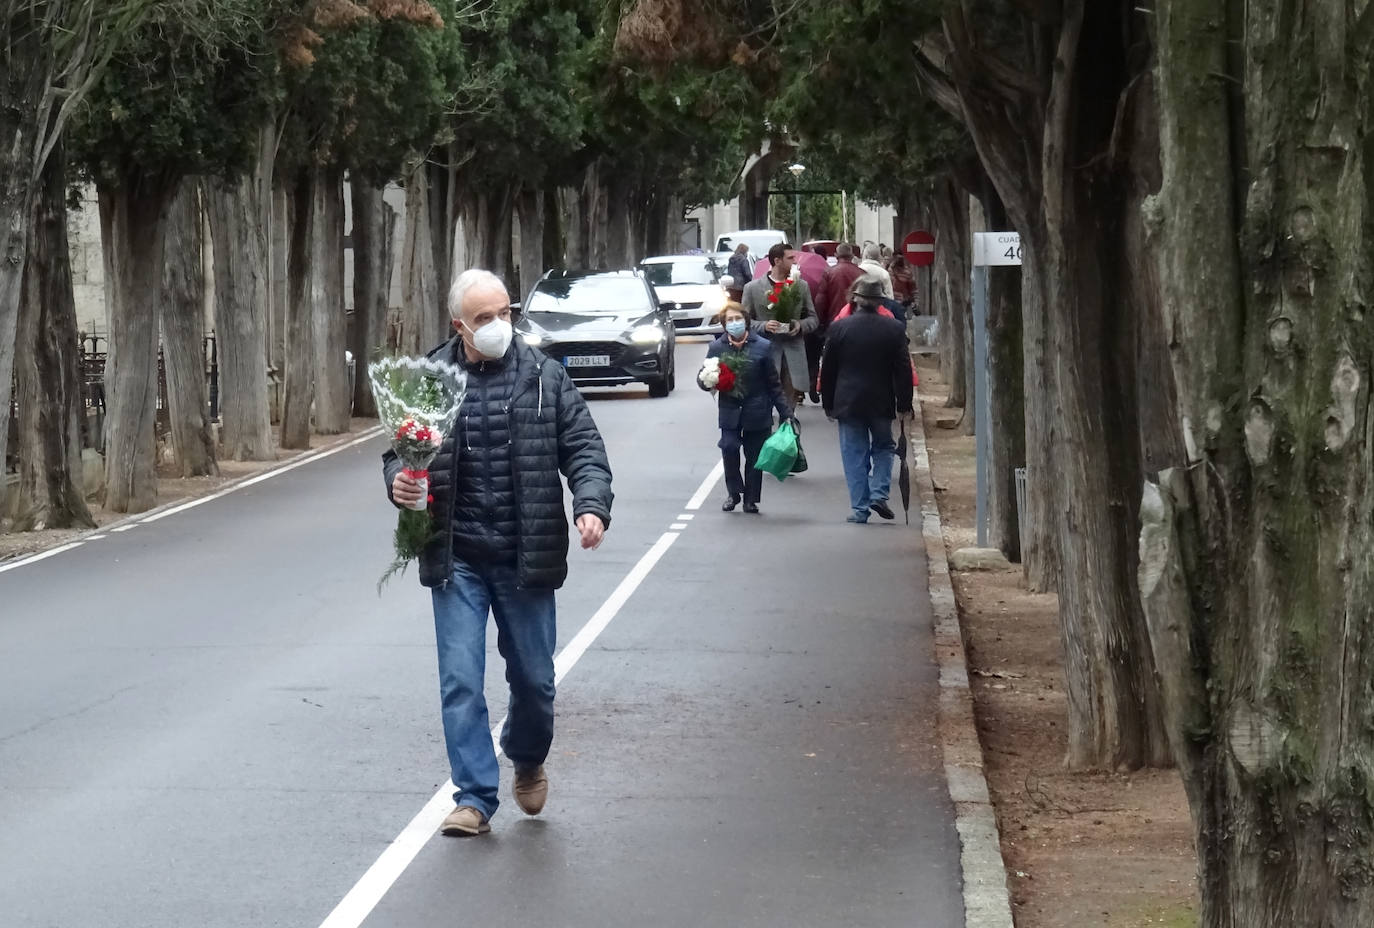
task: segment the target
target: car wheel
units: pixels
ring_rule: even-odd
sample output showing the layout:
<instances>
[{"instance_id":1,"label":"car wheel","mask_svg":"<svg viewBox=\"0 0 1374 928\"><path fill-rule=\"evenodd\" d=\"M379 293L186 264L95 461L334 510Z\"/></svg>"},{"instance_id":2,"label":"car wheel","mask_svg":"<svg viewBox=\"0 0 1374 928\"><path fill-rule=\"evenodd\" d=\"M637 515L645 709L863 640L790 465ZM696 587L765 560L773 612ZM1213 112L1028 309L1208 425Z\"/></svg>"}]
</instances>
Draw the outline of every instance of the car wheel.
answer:
<instances>
[{"instance_id":1,"label":"car wheel","mask_svg":"<svg viewBox=\"0 0 1374 928\"><path fill-rule=\"evenodd\" d=\"M660 380L653 381L648 384L649 394L651 398L664 398L668 396L673 388L672 381L666 377Z\"/></svg>"},{"instance_id":2,"label":"car wheel","mask_svg":"<svg viewBox=\"0 0 1374 928\"><path fill-rule=\"evenodd\" d=\"M671 392L676 389L675 374L675 364L669 371L667 378L667 388L669 392Z\"/></svg>"}]
</instances>

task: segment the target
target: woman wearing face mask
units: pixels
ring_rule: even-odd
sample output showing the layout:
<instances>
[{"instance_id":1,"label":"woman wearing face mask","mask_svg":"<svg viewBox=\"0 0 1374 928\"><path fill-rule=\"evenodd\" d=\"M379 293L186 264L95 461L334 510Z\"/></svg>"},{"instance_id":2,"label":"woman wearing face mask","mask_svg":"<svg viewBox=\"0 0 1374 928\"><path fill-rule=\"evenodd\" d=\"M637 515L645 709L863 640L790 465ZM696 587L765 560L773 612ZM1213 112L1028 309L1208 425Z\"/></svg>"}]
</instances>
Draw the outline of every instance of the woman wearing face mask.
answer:
<instances>
[{"instance_id":1,"label":"woman wearing face mask","mask_svg":"<svg viewBox=\"0 0 1374 928\"><path fill-rule=\"evenodd\" d=\"M754 466L763 445L771 433L774 409L782 420L793 415L784 396L778 372L771 355L770 342L751 330L749 316L740 303L727 302L722 314L724 333L709 346L707 357L720 360L721 371L714 387L703 382L707 367L698 378L699 385L708 390L714 389L718 395L720 440L728 496L722 504L722 511L731 512L742 502L745 513L758 514L763 475ZM744 469L741 473L741 451ZM730 375L723 373L728 366Z\"/></svg>"}]
</instances>

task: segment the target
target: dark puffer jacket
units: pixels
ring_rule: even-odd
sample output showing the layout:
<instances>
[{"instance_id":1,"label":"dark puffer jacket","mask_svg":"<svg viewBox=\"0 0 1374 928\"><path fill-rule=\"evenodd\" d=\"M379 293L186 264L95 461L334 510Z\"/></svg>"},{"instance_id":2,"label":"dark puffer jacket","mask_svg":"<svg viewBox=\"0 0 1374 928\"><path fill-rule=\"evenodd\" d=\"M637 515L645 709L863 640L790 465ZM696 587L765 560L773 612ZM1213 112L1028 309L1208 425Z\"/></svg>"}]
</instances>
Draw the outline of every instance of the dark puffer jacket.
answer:
<instances>
[{"instance_id":1,"label":"dark puffer jacket","mask_svg":"<svg viewBox=\"0 0 1374 928\"><path fill-rule=\"evenodd\" d=\"M612 502L611 473L604 445L583 398L561 365L517 339L504 360L515 367L515 384L509 411L513 489L494 501L497 509L508 507L514 511L518 530L516 562L520 587L532 589L557 589L566 581L569 526L559 474L566 475L573 497L574 518L594 514L609 528ZM423 552L419 565L420 582L428 588L443 585L450 579L454 527L455 430L445 441L430 469L431 510L439 535ZM388 496L401 463L390 450L382 458ZM460 339L455 338L429 354L459 364Z\"/></svg>"}]
</instances>

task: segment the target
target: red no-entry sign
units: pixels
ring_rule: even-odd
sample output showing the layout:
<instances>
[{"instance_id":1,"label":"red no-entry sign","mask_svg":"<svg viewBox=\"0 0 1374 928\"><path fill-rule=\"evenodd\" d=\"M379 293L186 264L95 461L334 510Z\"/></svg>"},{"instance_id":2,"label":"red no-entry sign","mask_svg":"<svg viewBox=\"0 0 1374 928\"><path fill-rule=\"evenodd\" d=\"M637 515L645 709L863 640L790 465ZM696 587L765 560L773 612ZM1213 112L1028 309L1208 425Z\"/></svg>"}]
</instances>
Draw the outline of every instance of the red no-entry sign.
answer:
<instances>
[{"instance_id":1,"label":"red no-entry sign","mask_svg":"<svg viewBox=\"0 0 1374 928\"><path fill-rule=\"evenodd\" d=\"M907 235L902 241L900 253L914 266L928 266L934 264L935 252L935 238L930 232L923 230L916 230Z\"/></svg>"}]
</instances>

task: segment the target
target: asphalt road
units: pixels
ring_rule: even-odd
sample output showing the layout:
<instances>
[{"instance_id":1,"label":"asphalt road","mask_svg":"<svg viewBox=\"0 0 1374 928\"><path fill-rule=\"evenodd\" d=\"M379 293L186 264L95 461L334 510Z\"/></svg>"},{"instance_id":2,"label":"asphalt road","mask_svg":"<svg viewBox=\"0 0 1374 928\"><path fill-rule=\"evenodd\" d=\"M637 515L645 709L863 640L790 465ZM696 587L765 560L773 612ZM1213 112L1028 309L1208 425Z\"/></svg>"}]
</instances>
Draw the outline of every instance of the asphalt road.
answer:
<instances>
[{"instance_id":1,"label":"asphalt road","mask_svg":"<svg viewBox=\"0 0 1374 928\"><path fill-rule=\"evenodd\" d=\"M613 527L600 551L574 553L571 579L559 599L562 648L657 544L661 557L560 684L548 808L529 820L509 800L509 765L493 833L480 839L431 838L384 884L380 902L336 915L335 925L398 928L466 924L576 926L963 926L957 844L934 731L937 699L920 529L902 523L849 526L834 429L814 407L800 411L811 472L782 484L766 477L762 516L719 512L720 482L696 513L683 508L717 464L713 404L691 384L705 346L679 346L679 391L662 401L631 389L594 394L591 407L609 445L617 495ZM0 928L317 928L446 780L429 601L410 573L378 598L373 585L387 558L393 513L382 494L379 438L175 515L0 574ZM494 722L506 701L493 629L487 691Z\"/></svg>"}]
</instances>

